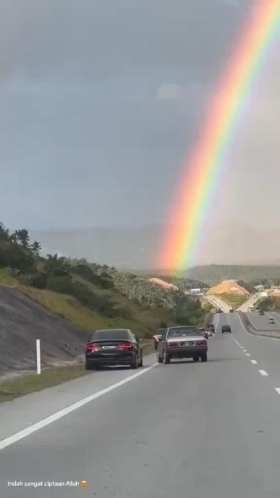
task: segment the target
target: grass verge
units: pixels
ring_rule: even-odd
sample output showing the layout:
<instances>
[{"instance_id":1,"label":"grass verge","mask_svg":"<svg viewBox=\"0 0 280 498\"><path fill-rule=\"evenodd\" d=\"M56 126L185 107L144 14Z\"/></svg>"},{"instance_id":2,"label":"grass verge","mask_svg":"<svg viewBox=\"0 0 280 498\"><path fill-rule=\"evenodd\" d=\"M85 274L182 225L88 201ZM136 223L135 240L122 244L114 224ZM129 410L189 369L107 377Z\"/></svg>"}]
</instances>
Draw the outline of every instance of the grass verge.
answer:
<instances>
[{"instance_id":1,"label":"grass verge","mask_svg":"<svg viewBox=\"0 0 280 498\"><path fill-rule=\"evenodd\" d=\"M85 375L87 373L83 364L69 367L60 367L44 370L41 375L33 374L29 374L18 377L15 379L0 382L0 402L9 401L17 397L53 386L57 385L62 383Z\"/></svg>"}]
</instances>

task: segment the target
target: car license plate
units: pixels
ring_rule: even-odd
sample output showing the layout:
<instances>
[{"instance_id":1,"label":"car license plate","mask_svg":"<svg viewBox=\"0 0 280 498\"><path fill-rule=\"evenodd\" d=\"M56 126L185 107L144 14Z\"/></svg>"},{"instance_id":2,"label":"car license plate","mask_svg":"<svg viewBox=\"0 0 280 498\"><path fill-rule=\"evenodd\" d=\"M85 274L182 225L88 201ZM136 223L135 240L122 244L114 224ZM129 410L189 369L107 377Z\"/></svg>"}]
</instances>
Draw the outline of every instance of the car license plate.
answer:
<instances>
[{"instance_id":1,"label":"car license plate","mask_svg":"<svg viewBox=\"0 0 280 498\"><path fill-rule=\"evenodd\" d=\"M115 346L103 346L102 349L105 350L110 350L115 349Z\"/></svg>"}]
</instances>

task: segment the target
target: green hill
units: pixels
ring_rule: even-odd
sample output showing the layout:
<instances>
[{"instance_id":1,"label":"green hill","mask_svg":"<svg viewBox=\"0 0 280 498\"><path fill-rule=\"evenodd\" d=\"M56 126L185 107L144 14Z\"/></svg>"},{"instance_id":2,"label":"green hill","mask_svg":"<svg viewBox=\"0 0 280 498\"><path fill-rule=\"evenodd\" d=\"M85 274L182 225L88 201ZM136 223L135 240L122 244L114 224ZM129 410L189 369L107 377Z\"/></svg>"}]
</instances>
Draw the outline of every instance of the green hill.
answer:
<instances>
[{"instance_id":1,"label":"green hill","mask_svg":"<svg viewBox=\"0 0 280 498\"><path fill-rule=\"evenodd\" d=\"M186 277L192 279L207 282L210 286L223 280L232 279L239 280L243 280L247 282L266 280L274 281L280 279L280 266L271 265L262 265L258 266L254 265L207 265L203 266L199 266L192 268L186 272Z\"/></svg>"}]
</instances>

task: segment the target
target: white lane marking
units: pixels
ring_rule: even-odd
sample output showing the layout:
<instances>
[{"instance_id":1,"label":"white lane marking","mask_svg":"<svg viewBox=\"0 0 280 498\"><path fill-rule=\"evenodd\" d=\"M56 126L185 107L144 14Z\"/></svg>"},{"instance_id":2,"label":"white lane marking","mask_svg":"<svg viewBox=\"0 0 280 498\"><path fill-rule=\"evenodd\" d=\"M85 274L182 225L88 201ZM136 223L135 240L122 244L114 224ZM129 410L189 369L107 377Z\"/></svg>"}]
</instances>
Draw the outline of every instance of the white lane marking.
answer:
<instances>
[{"instance_id":1,"label":"white lane marking","mask_svg":"<svg viewBox=\"0 0 280 498\"><path fill-rule=\"evenodd\" d=\"M246 353L246 356L249 357L252 355L250 353Z\"/></svg>"},{"instance_id":2,"label":"white lane marking","mask_svg":"<svg viewBox=\"0 0 280 498\"><path fill-rule=\"evenodd\" d=\"M261 375L264 376L268 376L269 374L264 370L260 369L258 370Z\"/></svg>"},{"instance_id":3,"label":"white lane marking","mask_svg":"<svg viewBox=\"0 0 280 498\"><path fill-rule=\"evenodd\" d=\"M257 361L253 359L251 360L250 360L253 365L257 365Z\"/></svg>"},{"instance_id":4,"label":"white lane marking","mask_svg":"<svg viewBox=\"0 0 280 498\"><path fill-rule=\"evenodd\" d=\"M59 411L20 431L0 441L0 451L17 442L23 439L51 424L59 420L69 414L75 411L93 401L118 388L119 388L133 380L148 372L157 366L157 362L149 367L142 370L106 388L101 390L94 394L90 395L71 405Z\"/></svg>"},{"instance_id":5,"label":"white lane marking","mask_svg":"<svg viewBox=\"0 0 280 498\"><path fill-rule=\"evenodd\" d=\"M280 389L278 386L277 388L276 386L275 390L280 396Z\"/></svg>"},{"instance_id":6,"label":"white lane marking","mask_svg":"<svg viewBox=\"0 0 280 498\"><path fill-rule=\"evenodd\" d=\"M243 352L246 353L247 353L247 349L243 348Z\"/></svg>"}]
</instances>

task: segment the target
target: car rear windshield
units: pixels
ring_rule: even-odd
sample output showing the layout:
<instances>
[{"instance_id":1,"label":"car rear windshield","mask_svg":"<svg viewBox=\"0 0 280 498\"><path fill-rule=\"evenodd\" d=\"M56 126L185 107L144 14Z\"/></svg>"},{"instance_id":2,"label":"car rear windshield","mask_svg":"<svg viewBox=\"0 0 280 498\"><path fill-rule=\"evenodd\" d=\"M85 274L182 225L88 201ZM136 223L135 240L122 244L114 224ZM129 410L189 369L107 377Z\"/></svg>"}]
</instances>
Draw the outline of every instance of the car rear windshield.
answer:
<instances>
[{"instance_id":1,"label":"car rear windshield","mask_svg":"<svg viewBox=\"0 0 280 498\"><path fill-rule=\"evenodd\" d=\"M221 328L224 330L231 330L231 327L227 325L226 325Z\"/></svg>"},{"instance_id":2,"label":"car rear windshield","mask_svg":"<svg viewBox=\"0 0 280 498\"><path fill-rule=\"evenodd\" d=\"M197 329L185 327L176 327L178 328L170 329L169 329L168 333L168 337L177 337L188 336L199 335L201 334Z\"/></svg>"},{"instance_id":3,"label":"car rear windshield","mask_svg":"<svg viewBox=\"0 0 280 498\"><path fill-rule=\"evenodd\" d=\"M96 331L92 334L91 339L93 341L101 341L122 340L126 341L132 339L132 336L129 331L125 330L100 330Z\"/></svg>"}]
</instances>

